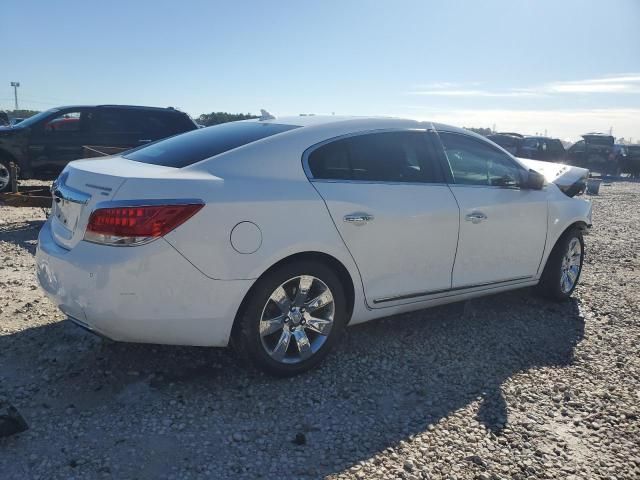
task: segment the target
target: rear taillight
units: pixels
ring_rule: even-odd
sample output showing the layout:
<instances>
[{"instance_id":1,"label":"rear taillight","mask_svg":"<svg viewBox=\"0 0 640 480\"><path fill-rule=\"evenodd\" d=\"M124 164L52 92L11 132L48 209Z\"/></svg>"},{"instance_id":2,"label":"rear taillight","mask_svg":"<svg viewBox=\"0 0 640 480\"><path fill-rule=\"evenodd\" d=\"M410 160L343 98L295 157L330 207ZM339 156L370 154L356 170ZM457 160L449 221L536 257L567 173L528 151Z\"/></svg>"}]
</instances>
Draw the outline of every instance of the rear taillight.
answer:
<instances>
[{"instance_id":1,"label":"rear taillight","mask_svg":"<svg viewBox=\"0 0 640 480\"><path fill-rule=\"evenodd\" d=\"M177 204L175 205L163 205L129 206L96 209L91 215L86 230L84 239L91 242L110 245L130 246L143 244L165 235L186 221L202 208L203 204Z\"/></svg>"}]
</instances>

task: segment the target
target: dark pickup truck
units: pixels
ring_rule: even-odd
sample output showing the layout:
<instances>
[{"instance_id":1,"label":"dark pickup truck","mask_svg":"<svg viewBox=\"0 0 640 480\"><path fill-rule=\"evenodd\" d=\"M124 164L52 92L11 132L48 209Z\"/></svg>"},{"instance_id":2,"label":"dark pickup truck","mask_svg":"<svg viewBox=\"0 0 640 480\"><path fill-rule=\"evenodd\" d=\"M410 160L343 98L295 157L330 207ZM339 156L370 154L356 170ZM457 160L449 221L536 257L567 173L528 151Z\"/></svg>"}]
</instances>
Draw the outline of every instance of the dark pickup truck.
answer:
<instances>
[{"instance_id":1,"label":"dark pickup truck","mask_svg":"<svg viewBox=\"0 0 640 480\"><path fill-rule=\"evenodd\" d=\"M614 151L614 136L598 133L589 133L582 136L583 140L580 140L570 147L567 153L568 163L577 166L583 167L601 174L618 175L620 167Z\"/></svg>"},{"instance_id":2,"label":"dark pickup truck","mask_svg":"<svg viewBox=\"0 0 640 480\"><path fill-rule=\"evenodd\" d=\"M177 134L193 130L199 128L187 114L173 108L109 105L97 106L70 106L51 109L26 119L12 127L0 127L0 192L9 190L11 182L11 172L8 165L12 162L16 164L21 178L44 177L52 177L58 174L70 161L83 158L86 146L97 146L125 150Z\"/></svg>"}]
</instances>

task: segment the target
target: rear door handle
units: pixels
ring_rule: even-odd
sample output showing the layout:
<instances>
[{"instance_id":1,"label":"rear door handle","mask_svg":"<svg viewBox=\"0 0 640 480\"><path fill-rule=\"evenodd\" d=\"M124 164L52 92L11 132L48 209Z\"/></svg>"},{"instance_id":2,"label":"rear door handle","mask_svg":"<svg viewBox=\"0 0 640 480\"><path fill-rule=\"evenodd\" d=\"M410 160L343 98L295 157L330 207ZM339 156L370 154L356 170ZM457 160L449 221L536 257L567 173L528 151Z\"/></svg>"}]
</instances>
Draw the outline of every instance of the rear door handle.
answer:
<instances>
[{"instance_id":1,"label":"rear door handle","mask_svg":"<svg viewBox=\"0 0 640 480\"><path fill-rule=\"evenodd\" d=\"M137 141L139 142L137 143L149 143L153 141L150 139L141 139Z\"/></svg>"},{"instance_id":2,"label":"rear door handle","mask_svg":"<svg viewBox=\"0 0 640 480\"><path fill-rule=\"evenodd\" d=\"M474 212L470 213L465 216L466 221L470 221L474 224L477 224L488 218L484 213L480 212Z\"/></svg>"},{"instance_id":3,"label":"rear door handle","mask_svg":"<svg viewBox=\"0 0 640 480\"><path fill-rule=\"evenodd\" d=\"M349 214L343 217L344 222L359 226L367 223L374 220L374 216L369 214L363 213L355 213Z\"/></svg>"}]
</instances>

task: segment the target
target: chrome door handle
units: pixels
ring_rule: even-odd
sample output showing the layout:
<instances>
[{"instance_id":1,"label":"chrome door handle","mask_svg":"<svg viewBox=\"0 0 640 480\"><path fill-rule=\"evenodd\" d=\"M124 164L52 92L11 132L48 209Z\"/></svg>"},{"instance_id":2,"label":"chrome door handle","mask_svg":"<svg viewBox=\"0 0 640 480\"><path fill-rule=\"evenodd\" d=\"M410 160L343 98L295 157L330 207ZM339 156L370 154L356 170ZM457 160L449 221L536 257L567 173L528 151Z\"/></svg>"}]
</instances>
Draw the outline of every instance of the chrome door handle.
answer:
<instances>
[{"instance_id":1,"label":"chrome door handle","mask_svg":"<svg viewBox=\"0 0 640 480\"><path fill-rule=\"evenodd\" d=\"M466 215L465 217L466 221L470 221L474 224L477 224L484 220L488 218L484 213L480 212L473 212L471 213Z\"/></svg>"},{"instance_id":2,"label":"chrome door handle","mask_svg":"<svg viewBox=\"0 0 640 480\"><path fill-rule=\"evenodd\" d=\"M356 213L350 214L344 216L343 221L355 225L363 225L368 222L374 220L374 216L369 214L363 213Z\"/></svg>"}]
</instances>

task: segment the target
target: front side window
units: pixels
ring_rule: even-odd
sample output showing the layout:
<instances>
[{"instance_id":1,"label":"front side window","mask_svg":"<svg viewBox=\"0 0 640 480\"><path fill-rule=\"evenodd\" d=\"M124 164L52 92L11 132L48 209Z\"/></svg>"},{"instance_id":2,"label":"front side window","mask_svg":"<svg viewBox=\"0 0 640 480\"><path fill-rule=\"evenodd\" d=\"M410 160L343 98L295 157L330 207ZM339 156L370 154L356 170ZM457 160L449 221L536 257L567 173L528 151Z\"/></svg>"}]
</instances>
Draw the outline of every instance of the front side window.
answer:
<instances>
[{"instance_id":1,"label":"front side window","mask_svg":"<svg viewBox=\"0 0 640 480\"><path fill-rule=\"evenodd\" d=\"M314 179L343 180L377 182L441 182L442 178L435 156L431 154L425 133L421 131L410 131L406 132L384 132L364 134L340 139L317 148L308 156L308 167Z\"/></svg>"},{"instance_id":2,"label":"front side window","mask_svg":"<svg viewBox=\"0 0 640 480\"><path fill-rule=\"evenodd\" d=\"M48 134L63 134L71 132L78 132L84 129L84 124L87 120L81 111L73 111L71 112L67 112L51 119L44 124L44 131Z\"/></svg>"},{"instance_id":3,"label":"front side window","mask_svg":"<svg viewBox=\"0 0 640 480\"><path fill-rule=\"evenodd\" d=\"M442 132L439 135L452 171L455 184L509 187L519 187L523 170L509 156L485 142L466 135Z\"/></svg>"}]
</instances>

